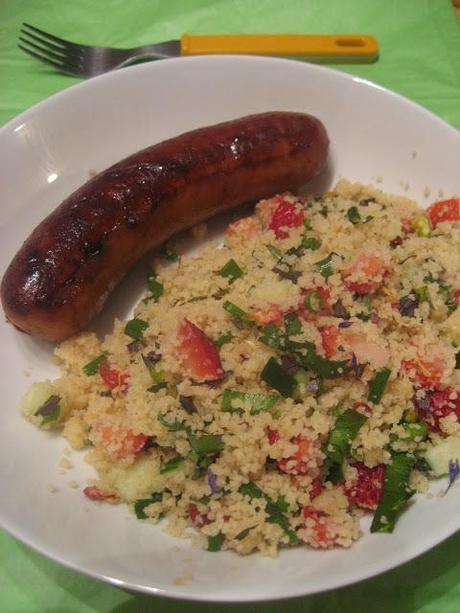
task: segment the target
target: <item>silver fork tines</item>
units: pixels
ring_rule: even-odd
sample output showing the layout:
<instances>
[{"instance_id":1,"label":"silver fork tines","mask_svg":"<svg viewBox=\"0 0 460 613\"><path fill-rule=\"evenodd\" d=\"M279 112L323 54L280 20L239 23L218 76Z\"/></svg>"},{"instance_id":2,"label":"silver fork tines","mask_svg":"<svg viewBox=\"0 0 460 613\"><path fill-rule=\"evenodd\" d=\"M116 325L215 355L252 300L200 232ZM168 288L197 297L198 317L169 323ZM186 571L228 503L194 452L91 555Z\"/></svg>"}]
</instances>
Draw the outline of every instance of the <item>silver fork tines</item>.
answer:
<instances>
[{"instance_id":1,"label":"silver fork tines","mask_svg":"<svg viewBox=\"0 0 460 613\"><path fill-rule=\"evenodd\" d=\"M68 41L39 29L27 23L23 23L19 40L18 47L33 57L64 73L80 77L91 77L141 60L162 58L180 55L180 42L175 40L157 44L127 49L121 49L106 47L89 46Z\"/></svg>"}]
</instances>

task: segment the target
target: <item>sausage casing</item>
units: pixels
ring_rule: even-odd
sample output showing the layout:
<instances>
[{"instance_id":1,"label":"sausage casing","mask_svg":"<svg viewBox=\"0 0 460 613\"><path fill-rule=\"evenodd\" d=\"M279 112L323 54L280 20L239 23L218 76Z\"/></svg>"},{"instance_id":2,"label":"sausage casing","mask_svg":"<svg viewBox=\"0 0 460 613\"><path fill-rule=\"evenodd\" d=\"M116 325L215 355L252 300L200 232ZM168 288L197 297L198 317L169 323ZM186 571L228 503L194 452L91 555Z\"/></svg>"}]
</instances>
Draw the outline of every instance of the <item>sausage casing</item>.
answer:
<instances>
[{"instance_id":1,"label":"sausage casing","mask_svg":"<svg viewBox=\"0 0 460 613\"><path fill-rule=\"evenodd\" d=\"M324 125L316 118L307 114L284 112L271 112L249 116L189 132L152 146L130 156L94 177L73 193L36 227L9 265L1 283L1 300L8 319L18 328L35 336L51 340L63 339L81 330L102 308L109 293L134 264L149 250L158 246L174 234L229 209L284 191L297 189L319 173L327 160L328 139Z\"/></svg>"}]
</instances>

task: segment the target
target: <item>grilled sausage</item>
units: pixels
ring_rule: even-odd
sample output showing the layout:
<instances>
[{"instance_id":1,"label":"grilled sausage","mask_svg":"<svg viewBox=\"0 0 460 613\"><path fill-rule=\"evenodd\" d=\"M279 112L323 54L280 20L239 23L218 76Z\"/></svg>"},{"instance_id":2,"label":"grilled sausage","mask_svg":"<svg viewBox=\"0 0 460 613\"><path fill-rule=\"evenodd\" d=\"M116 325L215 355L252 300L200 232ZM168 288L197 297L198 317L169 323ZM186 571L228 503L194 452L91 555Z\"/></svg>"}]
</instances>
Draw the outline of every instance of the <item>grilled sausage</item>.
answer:
<instances>
[{"instance_id":1,"label":"grilled sausage","mask_svg":"<svg viewBox=\"0 0 460 613\"><path fill-rule=\"evenodd\" d=\"M94 177L62 202L31 234L9 265L1 284L1 300L8 319L18 328L35 336L51 340L63 339L81 330L102 308L108 294L133 265L149 250L160 245L175 233L239 205L284 191L297 189L318 174L325 164L328 150L328 139L324 126L316 117L299 113L271 112L251 116L192 131L157 144L134 154Z\"/></svg>"}]
</instances>

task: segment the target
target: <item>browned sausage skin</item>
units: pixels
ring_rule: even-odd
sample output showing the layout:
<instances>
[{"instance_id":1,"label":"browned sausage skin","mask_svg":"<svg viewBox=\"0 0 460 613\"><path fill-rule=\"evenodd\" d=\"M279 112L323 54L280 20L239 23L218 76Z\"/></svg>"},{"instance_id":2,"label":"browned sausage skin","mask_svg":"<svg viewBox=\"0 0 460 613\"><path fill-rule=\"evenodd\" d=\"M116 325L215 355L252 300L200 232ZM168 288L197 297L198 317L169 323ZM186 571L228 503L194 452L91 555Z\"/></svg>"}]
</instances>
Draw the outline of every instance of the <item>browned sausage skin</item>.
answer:
<instances>
[{"instance_id":1,"label":"browned sausage skin","mask_svg":"<svg viewBox=\"0 0 460 613\"><path fill-rule=\"evenodd\" d=\"M138 152L97 175L72 194L33 231L9 265L1 283L1 301L9 321L25 332L50 340L63 339L81 330L101 309L109 293L139 258L177 232L244 203L288 190L295 190L318 174L327 160L328 138L324 127L318 119L302 113L272 112L254 115L189 132Z\"/></svg>"}]
</instances>

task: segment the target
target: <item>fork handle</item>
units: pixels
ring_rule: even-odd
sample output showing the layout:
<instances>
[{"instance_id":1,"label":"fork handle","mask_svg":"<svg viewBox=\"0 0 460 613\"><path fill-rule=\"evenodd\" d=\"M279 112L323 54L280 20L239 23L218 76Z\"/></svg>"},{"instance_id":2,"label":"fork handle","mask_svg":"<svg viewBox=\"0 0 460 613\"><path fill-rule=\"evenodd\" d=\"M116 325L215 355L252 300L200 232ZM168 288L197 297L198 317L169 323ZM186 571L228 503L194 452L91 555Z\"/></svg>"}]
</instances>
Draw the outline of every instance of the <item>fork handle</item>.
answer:
<instances>
[{"instance_id":1,"label":"fork handle","mask_svg":"<svg viewBox=\"0 0 460 613\"><path fill-rule=\"evenodd\" d=\"M252 35L190 35L184 34L181 38L181 56L216 54L241 54L298 57L308 59L309 61L342 63L346 62L367 63L375 61L378 56L378 41L371 36L355 34L321 35L300 35L294 34L282 35Z\"/></svg>"}]
</instances>

